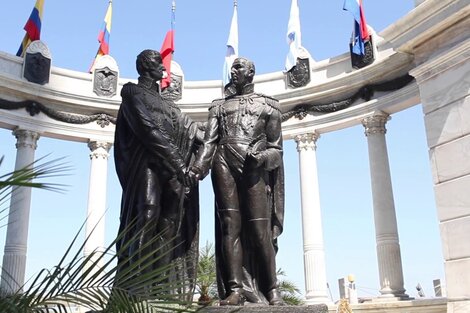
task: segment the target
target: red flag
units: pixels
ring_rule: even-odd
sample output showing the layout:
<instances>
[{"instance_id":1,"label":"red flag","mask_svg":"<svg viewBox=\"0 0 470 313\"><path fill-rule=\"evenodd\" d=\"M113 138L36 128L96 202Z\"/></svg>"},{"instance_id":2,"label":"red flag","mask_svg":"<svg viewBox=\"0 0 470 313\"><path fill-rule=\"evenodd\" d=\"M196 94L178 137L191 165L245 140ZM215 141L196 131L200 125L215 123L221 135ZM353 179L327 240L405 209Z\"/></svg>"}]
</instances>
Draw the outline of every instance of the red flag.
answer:
<instances>
[{"instance_id":1,"label":"red flag","mask_svg":"<svg viewBox=\"0 0 470 313\"><path fill-rule=\"evenodd\" d=\"M161 88L162 90L170 85L171 79L171 65L172 57L174 50L174 31L173 29L169 31L168 31L166 35L160 52L162 57L162 62L166 70L167 74L167 76L161 80Z\"/></svg>"}]
</instances>

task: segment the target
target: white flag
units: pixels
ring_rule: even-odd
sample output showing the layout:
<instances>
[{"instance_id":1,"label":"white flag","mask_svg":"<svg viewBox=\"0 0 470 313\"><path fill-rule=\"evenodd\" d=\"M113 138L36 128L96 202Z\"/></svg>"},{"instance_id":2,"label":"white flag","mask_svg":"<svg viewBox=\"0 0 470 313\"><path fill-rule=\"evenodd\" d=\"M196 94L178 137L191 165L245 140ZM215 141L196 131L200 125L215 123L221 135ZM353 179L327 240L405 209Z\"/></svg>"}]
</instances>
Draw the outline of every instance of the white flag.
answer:
<instances>
[{"instance_id":1,"label":"white flag","mask_svg":"<svg viewBox=\"0 0 470 313\"><path fill-rule=\"evenodd\" d=\"M286 71L288 71L295 66L299 53L301 46L301 36L300 17L299 8L297 0L292 0L289 20L287 34L287 39L289 46L289 51L286 58L285 67Z\"/></svg>"},{"instance_id":2,"label":"white flag","mask_svg":"<svg viewBox=\"0 0 470 313\"><path fill-rule=\"evenodd\" d=\"M238 25L237 10L237 6L235 5L232 19L231 24L229 36L227 42L227 51L224 64L223 71L223 84L224 86L230 82L231 77L230 73L233 62L238 56Z\"/></svg>"}]
</instances>

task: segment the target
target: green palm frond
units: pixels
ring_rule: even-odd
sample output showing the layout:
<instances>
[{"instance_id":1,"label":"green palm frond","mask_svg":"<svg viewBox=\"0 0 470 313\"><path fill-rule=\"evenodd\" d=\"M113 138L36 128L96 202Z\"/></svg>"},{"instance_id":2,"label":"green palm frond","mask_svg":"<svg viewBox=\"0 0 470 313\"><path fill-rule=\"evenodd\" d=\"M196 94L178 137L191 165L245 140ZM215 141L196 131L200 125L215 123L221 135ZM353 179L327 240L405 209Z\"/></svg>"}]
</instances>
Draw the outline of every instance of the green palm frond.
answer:
<instances>
[{"instance_id":1,"label":"green palm frond","mask_svg":"<svg viewBox=\"0 0 470 313\"><path fill-rule=\"evenodd\" d=\"M50 269L40 271L31 282L12 295L0 292L0 313L35 313L46 307L78 305L92 311L107 313L143 313L166 312L191 312L190 304L187 300L190 295L186 293L188 281L184 279L178 280L171 279L170 273L176 271L186 260L182 259L163 266L155 266L171 250L160 248L148 255L141 255L142 251L162 239L160 233L144 245L141 250L127 257L134 260L139 255L139 260L126 267L118 267L117 260L122 251L114 251L115 243L125 237L130 239L121 247L123 251L129 247L130 242L137 240L138 234L131 235L132 223L103 251L93 251L86 258L82 254L89 237L81 244L78 238L84 227L84 223L67 248L63 256L56 266ZM0 203L6 203L14 187L32 187L55 191L63 191L63 185L42 181L42 179L52 179L66 174L70 168L60 159L45 162L43 157L23 169L0 176ZM1 165L4 158L0 158ZM127 263L125 258L122 263Z\"/></svg>"},{"instance_id":2,"label":"green palm frond","mask_svg":"<svg viewBox=\"0 0 470 313\"><path fill-rule=\"evenodd\" d=\"M200 250L199 255L196 284L197 290L200 295L200 303L208 303L217 298L216 275L216 270L215 253L213 244L209 242L206 242L205 246Z\"/></svg>"},{"instance_id":3,"label":"green palm frond","mask_svg":"<svg viewBox=\"0 0 470 313\"><path fill-rule=\"evenodd\" d=\"M0 227L5 225L1 222L9 216L4 214L7 209L13 189L19 187L27 187L36 188L58 192L63 192L66 186L62 184L58 184L44 181L44 179L53 179L62 176L68 175L71 170L71 168L65 160L67 158L60 158L47 161L47 155L38 159L24 168L0 175ZM0 157L0 166L1 166L5 157Z\"/></svg>"},{"instance_id":4,"label":"green palm frond","mask_svg":"<svg viewBox=\"0 0 470 313\"><path fill-rule=\"evenodd\" d=\"M282 279L280 278L282 277L286 277L286 275L284 271L280 268L277 270L278 282L278 287L284 301L287 305L300 305L304 304L303 298L301 297L301 293L299 288L292 282L288 280Z\"/></svg>"},{"instance_id":5,"label":"green palm frond","mask_svg":"<svg viewBox=\"0 0 470 313\"><path fill-rule=\"evenodd\" d=\"M53 179L60 176L66 176L72 168L66 163L64 157L47 161L46 162L47 155L36 160L22 169L17 170L4 174L0 176L0 201L8 191L9 187L30 187L37 188L59 192L63 191L65 186L61 184L57 184L49 182L37 181L37 179ZM0 157L0 167L4 158L4 157Z\"/></svg>"},{"instance_id":6,"label":"green palm frond","mask_svg":"<svg viewBox=\"0 0 470 313\"><path fill-rule=\"evenodd\" d=\"M294 294L296 293L300 294L300 290L293 282L286 280L279 280L279 289L283 292Z\"/></svg>"},{"instance_id":7,"label":"green palm frond","mask_svg":"<svg viewBox=\"0 0 470 313\"><path fill-rule=\"evenodd\" d=\"M112 250L118 240L122 238L131 228L131 226L120 234L104 251L94 251L86 257L82 257L82 252L87 239L77 249L73 249L77 244L80 231L75 237L58 264L52 270L42 270L24 292L5 296L0 301L0 312L11 313L22 312L27 313L46 306L60 305L66 303L84 307L93 311L116 313L171 312L191 312L188 302L181 299L187 299L189 295L182 293L175 294L173 290L181 290L187 285L187 281L170 281L170 272L179 266L176 262L150 270L168 251L162 248L155 251L150 255L142 256L139 260L128 267L119 269L117 262L117 254ZM145 244L149 246L160 240L160 234ZM129 259L135 258L141 251L136 251ZM129 240L131 241L137 239L137 235ZM137 272L145 272L137 276ZM157 259L152 257L158 255ZM84 228L84 223L80 230ZM102 262L103 266L98 266Z\"/></svg>"}]
</instances>

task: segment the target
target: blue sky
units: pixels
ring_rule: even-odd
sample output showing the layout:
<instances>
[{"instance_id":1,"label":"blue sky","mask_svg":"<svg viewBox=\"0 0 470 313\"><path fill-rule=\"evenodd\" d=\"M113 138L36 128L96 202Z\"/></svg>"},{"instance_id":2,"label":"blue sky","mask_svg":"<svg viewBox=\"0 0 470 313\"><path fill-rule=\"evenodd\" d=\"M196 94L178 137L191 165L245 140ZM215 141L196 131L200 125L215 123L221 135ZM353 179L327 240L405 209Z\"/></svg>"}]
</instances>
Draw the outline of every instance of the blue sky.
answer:
<instances>
[{"instance_id":1,"label":"blue sky","mask_svg":"<svg viewBox=\"0 0 470 313\"><path fill-rule=\"evenodd\" d=\"M362 126L356 126L344 130L323 134L317 143L317 157L326 259L327 277L334 300L338 299L337 279L351 273L355 274L360 297L378 295L379 284L366 137ZM405 287L409 295L416 296L415 286L420 282L427 296L433 296L432 280L436 278L444 279L441 246L421 106L417 106L394 115L387 125L387 138L403 264ZM39 191L33 192L28 249L27 275L30 276L41 268L54 266L86 217L89 171L89 151L86 144L41 138L36 153L37 158L51 153L52 158L66 156L74 169L70 176L61 178L60 182L69 185L66 192L61 194ZM182 67L186 80L221 80L226 43L233 5L231 0L182 1L178 0L176 14L176 46L175 59ZM45 0L41 38L51 49L53 66L86 72L98 48L97 37L109 1L86 0L74 1ZM117 60L121 77L136 79L135 56L145 48L160 49L165 34L170 26L171 0L149 1L115 1L110 42L110 54ZM255 61L258 74L282 70L288 48L285 37L291 0L270 1L266 0L249 1L239 0L239 53ZM352 15L342 10L343 0L316 1L299 0L303 45L317 61L346 53L352 28ZM277 261L288 277L304 290L298 159L295 142L285 141L286 193L286 213L284 233L281 237ZM23 27L34 5L34 0L6 1L0 13L0 51L15 54L24 34ZM414 1L376 1L364 0L367 23L379 32L414 8ZM111 154L108 171L107 242L111 241L117 232L121 189L116 177ZM211 183L207 178L201 185L201 244L213 240L213 201ZM0 155L6 155L0 173L13 170L15 157L15 140L10 131L0 129ZM3 255L5 228L0 230L0 255Z\"/></svg>"}]
</instances>

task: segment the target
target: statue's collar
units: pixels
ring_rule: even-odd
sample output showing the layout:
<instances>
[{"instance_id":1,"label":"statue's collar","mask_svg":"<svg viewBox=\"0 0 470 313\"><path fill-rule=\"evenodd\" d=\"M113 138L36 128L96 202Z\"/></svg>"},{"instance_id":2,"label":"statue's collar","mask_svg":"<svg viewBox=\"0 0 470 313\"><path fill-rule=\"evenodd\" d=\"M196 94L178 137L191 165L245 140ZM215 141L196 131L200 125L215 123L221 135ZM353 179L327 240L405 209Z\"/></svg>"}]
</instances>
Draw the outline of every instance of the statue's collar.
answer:
<instances>
[{"instance_id":1,"label":"statue's collar","mask_svg":"<svg viewBox=\"0 0 470 313\"><path fill-rule=\"evenodd\" d=\"M250 94L254 92L254 84L252 83L250 83L246 85L243 88L241 96L242 95Z\"/></svg>"},{"instance_id":2,"label":"statue's collar","mask_svg":"<svg viewBox=\"0 0 470 313\"><path fill-rule=\"evenodd\" d=\"M253 83L249 83L249 84L244 85L242 90L240 94L238 94L236 89L235 85L229 86L227 92L226 91L227 96L231 96L240 97L246 96L246 95L254 93L254 85Z\"/></svg>"},{"instance_id":3,"label":"statue's collar","mask_svg":"<svg viewBox=\"0 0 470 313\"><path fill-rule=\"evenodd\" d=\"M143 87L149 90L154 92L159 93L160 89L158 83L154 80L150 78L141 76L138 79L138 85Z\"/></svg>"}]
</instances>

